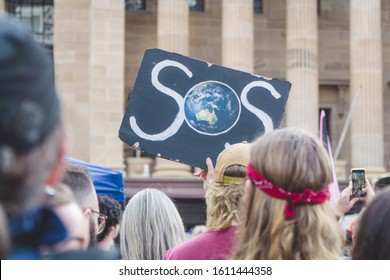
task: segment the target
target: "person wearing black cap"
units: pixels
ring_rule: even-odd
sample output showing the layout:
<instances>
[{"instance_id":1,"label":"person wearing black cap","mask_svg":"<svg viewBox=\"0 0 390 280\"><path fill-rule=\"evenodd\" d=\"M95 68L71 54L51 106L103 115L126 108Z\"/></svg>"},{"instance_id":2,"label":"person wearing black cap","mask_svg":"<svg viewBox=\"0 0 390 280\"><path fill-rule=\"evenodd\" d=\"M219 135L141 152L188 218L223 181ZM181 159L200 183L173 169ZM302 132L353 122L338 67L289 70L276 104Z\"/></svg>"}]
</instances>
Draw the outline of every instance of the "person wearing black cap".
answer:
<instances>
[{"instance_id":1,"label":"person wearing black cap","mask_svg":"<svg viewBox=\"0 0 390 280\"><path fill-rule=\"evenodd\" d=\"M61 125L60 104L55 88L53 70L47 56L44 51L27 32L6 18L0 16L0 201L4 208L7 215L11 240L11 247L8 259L35 259L40 257L38 248L42 245L48 245L53 244L66 237L66 230L62 223L50 208L45 208L42 203L46 189L56 185L62 172L63 138L63 133Z\"/></svg>"}]
</instances>

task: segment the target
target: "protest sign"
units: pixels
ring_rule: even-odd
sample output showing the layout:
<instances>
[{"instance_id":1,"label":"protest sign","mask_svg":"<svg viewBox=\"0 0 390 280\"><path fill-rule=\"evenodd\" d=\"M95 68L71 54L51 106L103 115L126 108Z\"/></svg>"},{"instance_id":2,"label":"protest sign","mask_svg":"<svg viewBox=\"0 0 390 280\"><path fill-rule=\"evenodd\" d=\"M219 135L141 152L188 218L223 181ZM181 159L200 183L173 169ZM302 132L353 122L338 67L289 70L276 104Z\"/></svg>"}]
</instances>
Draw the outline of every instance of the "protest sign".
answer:
<instances>
[{"instance_id":1,"label":"protest sign","mask_svg":"<svg viewBox=\"0 0 390 280\"><path fill-rule=\"evenodd\" d=\"M119 133L120 139L129 145L139 149L149 154L194 166L206 168L205 159L209 156L214 162L220 152L228 145L244 141L250 142L260 135L280 126L291 84L286 81L258 76L213 64L192 58L158 49L148 49L145 53L133 89L129 98L126 110Z\"/></svg>"}]
</instances>

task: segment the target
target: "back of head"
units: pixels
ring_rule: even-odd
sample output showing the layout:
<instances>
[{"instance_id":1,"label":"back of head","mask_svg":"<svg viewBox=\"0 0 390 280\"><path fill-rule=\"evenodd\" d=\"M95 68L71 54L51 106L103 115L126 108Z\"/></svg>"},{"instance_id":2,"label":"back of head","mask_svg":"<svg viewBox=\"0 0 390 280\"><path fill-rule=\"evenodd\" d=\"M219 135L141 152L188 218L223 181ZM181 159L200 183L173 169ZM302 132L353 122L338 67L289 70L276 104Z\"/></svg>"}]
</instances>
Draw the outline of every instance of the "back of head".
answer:
<instances>
[{"instance_id":1,"label":"back of head","mask_svg":"<svg viewBox=\"0 0 390 280\"><path fill-rule=\"evenodd\" d=\"M55 90L53 70L47 56L41 46L39 46L27 32L5 18L0 17L0 150L0 201L4 203L7 212L12 215L34 206L39 202L38 196L43 197L43 188L44 182L57 157L61 140L61 136L58 128L60 123L59 101Z\"/></svg>"},{"instance_id":2,"label":"back of head","mask_svg":"<svg viewBox=\"0 0 390 280\"><path fill-rule=\"evenodd\" d=\"M7 257L9 251L10 243L10 238L7 225L7 219L3 208L1 204L0 205L0 259L3 260Z\"/></svg>"},{"instance_id":3,"label":"back of head","mask_svg":"<svg viewBox=\"0 0 390 280\"><path fill-rule=\"evenodd\" d=\"M148 188L139 192L131 198L125 209L123 216L120 232L120 246L123 259L148 260L161 260L167 250L184 241L185 239L185 232L182 220L175 206L169 197L162 192L156 189Z\"/></svg>"},{"instance_id":4,"label":"back of head","mask_svg":"<svg viewBox=\"0 0 390 280\"><path fill-rule=\"evenodd\" d=\"M74 195L71 189L66 184L59 184L56 188L54 194L48 195L46 202L54 211L61 221L67 230L67 238L53 245L41 249L47 254L56 254L60 252L71 250L85 250L90 242L88 220L84 216L80 207L77 203Z\"/></svg>"},{"instance_id":5,"label":"back of head","mask_svg":"<svg viewBox=\"0 0 390 280\"><path fill-rule=\"evenodd\" d=\"M216 162L214 180L216 183L225 184L237 183L240 184L245 180L241 179L246 177L246 173L243 174L239 172L229 171L228 168L235 165L242 166L246 167L249 161L250 153L250 145L246 142L242 142L231 145L225 148L218 156ZM238 173L236 175L233 173Z\"/></svg>"},{"instance_id":6,"label":"back of head","mask_svg":"<svg viewBox=\"0 0 390 280\"><path fill-rule=\"evenodd\" d=\"M255 170L262 174L268 180L287 191L302 192L307 188L316 191L321 190L329 184L331 177L330 161L322 145L312 136L304 131L291 128L285 128L272 131L259 138L252 146L250 160Z\"/></svg>"},{"instance_id":7,"label":"back of head","mask_svg":"<svg viewBox=\"0 0 390 280\"><path fill-rule=\"evenodd\" d=\"M207 227L216 230L225 229L238 221L238 206L244 193L243 184L244 186L246 175L246 167L249 161L250 149L250 144L245 142L231 145L224 149L219 155L216 161L214 181L208 188L206 193L207 215Z\"/></svg>"},{"instance_id":8,"label":"back of head","mask_svg":"<svg viewBox=\"0 0 390 280\"><path fill-rule=\"evenodd\" d=\"M368 205L366 210L362 214L355 226L355 235L352 253L352 258L358 260L390 260L390 239L389 235L390 231L390 189L382 192Z\"/></svg>"},{"instance_id":9,"label":"back of head","mask_svg":"<svg viewBox=\"0 0 390 280\"><path fill-rule=\"evenodd\" d=\"M75 197L72 191L67 185L60 183L56 188L53 193L47 194L46 201L46 203L50 206L54 208L55 207L65 205L70 203L75 202Z\"/></svg>"},{"instance_id":10,"label":"back of head","mask_svg":"<svg viewBox=\"0 0 390 280\"><path fill-rule=\"evenodd\" d=\"M78 164L68 162L65 167L64 174L62 179L62 183L63 183L70 187L74 194L77 202L82 209L92 208L96 211L98 211L94 209L99 209L97 205L98 202L96 192L89 174L87 168Z\"/></svg>"},{"instance_id":11,"label":"back of head","mask_svg":"<svg viewBox=\"0 0 390 280\"><path fill-rule=\"evenodd\" d=\"M240 240L233 258L238 259L334 259L340 257L342 246L341 234L335 217L327 201L328 196L327 189L331 176L329 159L322 145L312 136L300 130L288 128L271 131L265 134L252 144L251 153L251 165L248 169L263 177L262 181L255 182L249 173L248 174L252 181L250 190L246 198L242 217L243 227L240 233ZM272 191L287 197L294 195L305 199L296 203L290 204L292 198L282 198L269 191ZM319 203L310 202L305 196L317 195L322 198ZM259 189L258 182L262 184Z\"/></svg>"},{"instance_id":12,"label":"back of head","mask_svg":"<svg viewBox=\"0 0 390 280\"><path fill-rule=\"evenodd\" d=\"M68 162L65 167L64 175L62 181L64 184L68 185L75 195L76 201L83 211L84 215L89 217L90 242L89 246L95 246L97 243L97 236L98 234L104 226L105 217L103 221L99 212L99 207L97 195L93 184L88 171L86 167L75 163Z\"/></svg>"},{"instance_id":13,"label":"back of head","mask_svg":"<svg viewBox=\"0 0 390 280\"><path fill-rule=\"evenodd\" d=\"M100 213L101 213L107 216L107 219L104 230L97 236L98 241L100 241L104 239L108 234L111 227L115 226L120 224L122 216L122 208L120 203L113 198L105 195L103 196L98 196L99 208Z\"/></svg>"}]
</instances>

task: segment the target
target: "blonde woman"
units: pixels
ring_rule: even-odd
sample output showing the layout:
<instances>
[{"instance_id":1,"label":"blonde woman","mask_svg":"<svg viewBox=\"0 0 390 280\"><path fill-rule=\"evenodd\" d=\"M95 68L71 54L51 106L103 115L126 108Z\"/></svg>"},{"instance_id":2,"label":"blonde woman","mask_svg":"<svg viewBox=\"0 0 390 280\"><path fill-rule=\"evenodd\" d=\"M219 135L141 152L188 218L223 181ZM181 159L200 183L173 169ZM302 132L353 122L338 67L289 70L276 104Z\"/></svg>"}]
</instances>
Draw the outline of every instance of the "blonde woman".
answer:
<instances>
[{"instance_id":1,"label":"blonde woman","mask_svg":"<svg viewBox=\"0 0 390 280\"><path fill-rule=\"evenodd\" d=\"M331 178L331 169L327 155L321 144L313 137L302 131L290 128L286 128L268 132L252 144L250 160L247 171L248 177L246 184L247 194L244 200L242 222L239 232L239 239L232 259L250 260L255 259L275 260L286 259L339 259L342 254L342 236L335 216L328 202L329 192L327 187Z\"/></svg>"},{"instance_id":2,"label":"blonde woman","mask_svg":"<svg viewBox=\"0 0 390 280\"><path fill-rule=\"evenodd\" d=\"M120 230L120 248L123 259L136 260L161 260L167 250L180 243L185 240L185 229L181 218L175 206L169 197L162 192L156 189L148 188L139 192L132 197L127 205L123 214Z\"/></svg>"},{"instance_id":3,"label":"blonde woman","mask_svg":"<svg viewBox=\"0 0 390 280\"><path fill-rule=\"evenodd\" d=\"M172 260L215 260L224 259L231 254L234 244L234 237L236 232L238 221L238 206L244 193L244 186L246 174L246 167L249 161L249 149L250 145L246 143L240 143L229 146L217 157L215 171L209 158L206 162L208 166L207 176L205 182L207 214L207 231L191 239L168 251L163 259ZM208 181L212 178L214 180Z\"/></svg>"}]
</instances>

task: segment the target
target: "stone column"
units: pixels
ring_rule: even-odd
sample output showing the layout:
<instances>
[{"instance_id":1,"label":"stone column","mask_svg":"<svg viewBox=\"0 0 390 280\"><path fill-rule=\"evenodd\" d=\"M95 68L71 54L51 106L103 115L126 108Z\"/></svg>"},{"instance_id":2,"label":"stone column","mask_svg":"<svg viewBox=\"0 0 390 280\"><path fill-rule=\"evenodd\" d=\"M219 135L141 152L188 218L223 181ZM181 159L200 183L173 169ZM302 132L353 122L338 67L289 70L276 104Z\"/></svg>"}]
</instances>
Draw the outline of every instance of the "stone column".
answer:
<instances>
[{"instance_id":1,"label":"stone column","mask_svg":"<svg viewBox=\"0 0 390 280\"><path fill-rule=\"evenodd\" d=\"M125 48L125 8L123 0L91 0L91 7L90 68L90 117L91 129L89 137L90 145L90 157L92 162L98 163L118 169L124 168L123 161L123 144L118 136L119 127L123 118L124 108L124 90L125 80L124 76Z\"/></svg>"},{"instance_id":2,"label":"stone column","mask_svg":"<svg viewBox=\"0 0 390 280\"><path fill-rule=\"evenodd\" d=\"M189 55L189 8L187 0L158 0L157 17L157 26L158 48L168 51L174 52L185 55Z\"/></svg>"},{"instance_id":3,"label":"stone column","mask_svg":"<svg viewBox=\"0 0 390 280\"><path fill-rule=\"evenodd\" d=\"M254 71L254 47L253 4L253 0L222 0L222 64L227 67L232 68L251 73Z\"/></svg>"},{"instance_id":4,"label":"stone column","mask_svg":"<svg viewBox=\"0 0 390 280\"><path fill-rule=\"evenodd\" d=\"M80 1L74 0L58 0L54 2L53 50L56 80L56 85L62 100L62 106L66 131L68 136L67 143L68 153L72 156L85 161L89 161L89 138L90 124L89 120L90 108L89 96L90 72L90 59L89 55L90 47L90 4L91 0Z\"/></svg>"},{"instance_id":5,"label":"stone column","mask_svg":"<svg viewBox=\"0 0 390 280\"><path fill-rule=\"evenodd\" d=\"M5 12L5 0L0 0L0 14L4 12Z\"/></svg>"},{"instance_id":6,"label":"stone column","mask_svg":"<svg viewBox=\"0 0 390 280\"><path fill-rule=\"evenodd\" d=\"M158 48L184 55L189 55L189 8L187 0L158 0L157 17L157 36ZM190 167L176 162L167 160L160 158L156 158L155 170L152 174L152 177L157 178L191 178L192 176Z\"/></svg>"},{"instance_id":7,"label":"stone column","mask_svg":"<svg viewBox=\"0 0 390 280\"><path fill-rule=\"evenodd\" d=\"M79 159L112 168L123 169L123 145L117 136L123 114L124 78L124 5L122 0L56 0L54 11L54 54L57 86L62 97L66 128L68 133L68 154Z\"/></svg>"},{"instance_id":8,"label":"stone column","mask_svg":"<svg viewBox=\"0 0 390 280\"><path fill-rule=\"evenodd\" d=\"M353 114L351 125L352 167L366 167L367 177L372 177L376 174L384 172L384 154L383 113L383 96L382 73L382 52L381 29L381 0L350 0L350 62L351 84L351 101L360 90L360 95Z\"/></svg>"},{"instance_id":9,"label":"stone column","mask_svg":"<svg viewBox=\"0 0 390 280\"><path fill-rule=\"evenodd\" d=\"M292 86L287 105L286 115L287 119L287 126L301 127L309 131L315 135L318 135L319 117L319 99L318 64L318 30L317 7L317 0L287 0L287 80L291 82Z\"/></svg>"}]
</instances>

